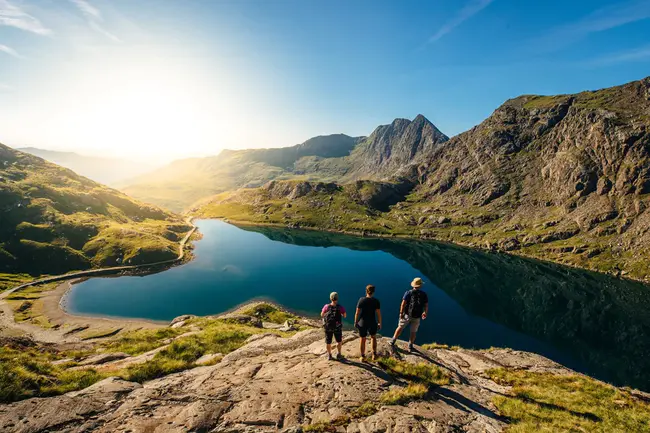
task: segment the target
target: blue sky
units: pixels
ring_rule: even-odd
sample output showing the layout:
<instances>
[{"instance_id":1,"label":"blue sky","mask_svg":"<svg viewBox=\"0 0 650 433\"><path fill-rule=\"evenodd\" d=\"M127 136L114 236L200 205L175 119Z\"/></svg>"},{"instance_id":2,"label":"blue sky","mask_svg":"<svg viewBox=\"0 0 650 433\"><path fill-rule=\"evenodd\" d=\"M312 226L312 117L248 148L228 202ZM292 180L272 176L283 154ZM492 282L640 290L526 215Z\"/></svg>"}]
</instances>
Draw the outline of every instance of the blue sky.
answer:
<instances>
[{"instance_id":1,"label":"blue sky","mask_svg":"<svg viewBox=\"0 0 650 433\"><path fill-rule=\"evenodd\" d=\"M315 135L341 132L353 135L368 135L377 125L422 113L450 136L477 125L505 100L518 95L568 93L620 84L650 75L650 0L591 1L453 0L406 1L222 0L0 0L0 141L15 147L26 145L91 153L127 154L136 157L154 154L163 159L218 153L223 148L290 146Z\"/></svg>"}]
</instances>

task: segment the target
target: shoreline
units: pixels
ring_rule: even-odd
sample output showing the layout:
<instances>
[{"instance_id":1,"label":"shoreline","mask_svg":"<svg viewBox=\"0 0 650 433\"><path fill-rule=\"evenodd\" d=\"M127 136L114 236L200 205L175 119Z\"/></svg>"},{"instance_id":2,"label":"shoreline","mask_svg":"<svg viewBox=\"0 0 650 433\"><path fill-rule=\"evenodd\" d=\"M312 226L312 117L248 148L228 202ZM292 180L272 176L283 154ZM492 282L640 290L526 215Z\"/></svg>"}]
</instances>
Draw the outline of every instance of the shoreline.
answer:
<instances>
[{"instance_id":1,"label":"shoreline","mask_svg":"<svg viewBox=\"0 0 650 433\"><path fill-rule=\"evenodd\" d=\"M293 230L300 230L336 234L366 238L373 238L386 240L397 239L399 240L433 242L468 249L479 252L488 253L494 253L508 255L512 257L524 258L550 264L593 273L611 278L635 282L650 286L650 280L646 280L625 275L617 275L606 272L602 272L597 270L540 258L530 254L483 248L479 246L453 242L446 240L428 237L421 237L402 234L389 234L362 232L321 228L317 227L289 227L282 224L276 223L241 221L223 217L201 217L195 216L194 219L219 220L236 226L253 227L269 227Z\"/></svg>"}]
</instances>

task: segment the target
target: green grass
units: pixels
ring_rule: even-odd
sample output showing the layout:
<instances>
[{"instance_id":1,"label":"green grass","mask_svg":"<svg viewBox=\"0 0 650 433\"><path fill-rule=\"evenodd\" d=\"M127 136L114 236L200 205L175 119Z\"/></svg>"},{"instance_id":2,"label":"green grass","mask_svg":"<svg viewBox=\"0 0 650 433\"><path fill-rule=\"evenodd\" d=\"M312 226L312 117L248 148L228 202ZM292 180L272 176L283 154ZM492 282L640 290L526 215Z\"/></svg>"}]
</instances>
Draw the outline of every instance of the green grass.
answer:
<instances>
[{"instance_id":1,"label":"green grass","mask_svg":"<svg viewBox=\"0 0 650 433\"><path fill-rule=\"evenodd\" d=\"M122 352L131 355L138 355L160 347L164 345L166 340L176 337L187 331L182 329L174 329L167 327L158 329L131 331L122 334L116 339L104 344L103 346L107 352Z\"/></svg>"},{"instance_id":2,"label":"green grass","mask_svg":"<svg viewBox=\"0 0 650 433\"><path fill-rule=\"evenodd\" d=\"M295 315L285 312L270 304L264 303L254 304L253 306L242 311L242 314L257 317L264 321L280 324L284 323L288 320L294 320L298 318Z\"/></svg>"},{"instance_id":3,"label":"green grass","mask_svg":"<svg viewBox=\"0 0 650 433\"><path fill-rule=\"evenodd\" d=\"M0 292L4 291L25 283L32 281L35 278L27 274L18 274L4 273L0 273Z\"/></svg>"},{"instance_id":4,"label":"green grass","mask_svg":"<svg viewBox=\"0 0 650 433\"><path fill-rule=\"evenodd\" d=\"M193 367L196 360L205 354L218 353L227 354L242 346L251 335L264 331L258 328L242 325L236 325L213 319L195 319L191 322L201 329L200 333L178 339L161 351L148 363L130 366L121 376L130 381L142 382L164 376L171 373L184 370Z\"/></svg>"},{"instance_id":5,"label":"green grass","mask_svg":"<svg viewBox=\"0 0 650 433\"><path fill-rule=\"evenodd\" d=\"M404 378L411 381L433 386L439 386L448 385L451 381L450 375L444 370L435 365L420 363L411 363L391 358L386 357L377 359L379 366L385 370L391 375Z\"/></svg>"},{"instance_id":6,"label":"green grass","mask_svg":"<svg viewBox=\"0 0 650 433\"><path fill-rule=\"evenodd\" d=\"M573 431L592 432L650 432L650 404L634 397L625 391L580 375L555 375L547 373L538 373L500 369L487 371L488 376L497 383L513 387L506 396L498 396L493 400L501 414L510 420L509 432L514 433Z\"/></svg>"},{"instance_id":7,"label":"green grass","mask_svg":"<svg viewBox=\"0 0 650 433\"><path fill-rule=\"evenodd\" d=\"M30 348L2 346L0 350L0 402L10 402L32 397L43 397L61 394L71 391L85 388L104 378L104 376L93 369L73 371L65 370L64 366L53 366L51 361L64 358L65 354L47 350L47 348Z\"/></svg>"},{"instance_id":8,"label":"green grass","mask_svg":"<svg viewBox=\"0 0 650 433\"><path fill-rule=\"evenodd\" d=\"M429 387L422 383L412 383L405 387L398 388L387 391L381 396L380 401L382 404L389 405L403 405L413 401L423 399L429 391Z\"/></svg>"},{"instance_id":9,"label":"green grass","mask_svg":"<svg viewBox=\"0 0 650 433\"><path fill-rule=\"evenodd\" d=\"M448 346L450 345L435 343L436 342L422 345L422 348L426 350L444 349L448 350L452 350L457 351L455 350L459 350L462 348L459 346Z\"/></svg>"}]
</instances>

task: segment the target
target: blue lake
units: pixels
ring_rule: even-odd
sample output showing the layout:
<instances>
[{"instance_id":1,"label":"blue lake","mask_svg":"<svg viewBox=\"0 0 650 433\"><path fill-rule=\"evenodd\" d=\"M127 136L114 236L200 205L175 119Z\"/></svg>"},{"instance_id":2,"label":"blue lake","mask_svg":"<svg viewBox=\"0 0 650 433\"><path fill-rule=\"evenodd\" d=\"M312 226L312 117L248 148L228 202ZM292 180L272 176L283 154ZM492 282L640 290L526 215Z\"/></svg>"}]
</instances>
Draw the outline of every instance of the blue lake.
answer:
<instances>
[{"instance_id":1,"label":"blue lake","mask_svg":"<svg viewBox=\"0 0 650 433\"><path fill-rule=\"evenodd\" d=\"M66 298L67 311L76 314L168 320L183 314L208 315L224 312L253 299L269 299L303 315L316 316L332 291L339 291L341 304L351 313L346 323L351 327L354 309L367 284L375 284L382 307L385 335L392 333L396 324L401 297L414 277L423 277L430 302L430 316L421 326L417 342L434 342L471 348L506 347L539 353L566 365L608 381L644 389L650 388L650 317L650 287L560 266L499 254L482 252L434 242L359 238L334 234L262 227L238 227L216 220L196 221L203 236L195 245L195 259L187 264L152 275L92 279L74 286Z\"/></svg>"}]
</instances>

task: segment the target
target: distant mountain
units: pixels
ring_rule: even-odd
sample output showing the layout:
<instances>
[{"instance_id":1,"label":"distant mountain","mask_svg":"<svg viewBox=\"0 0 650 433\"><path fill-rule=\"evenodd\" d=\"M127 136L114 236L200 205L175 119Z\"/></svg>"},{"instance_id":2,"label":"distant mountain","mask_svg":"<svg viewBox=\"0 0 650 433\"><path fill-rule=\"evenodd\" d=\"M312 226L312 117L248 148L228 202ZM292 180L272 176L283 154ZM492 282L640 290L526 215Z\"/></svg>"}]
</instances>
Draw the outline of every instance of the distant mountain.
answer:
<instances>
[{"instance_id":1,"label":"distant mountain","mask_svg":"<svg viewBox=\"0 0 650 433\"><path fill-rule=\"evenodd\" d=\"M178 242L190 228L180 217L156 207L136 201L117 191L78 175L72 171L32 155L14 150L0 143L0 273L55 274L122 263L138 264L175 258L178 251Z\"/></svg>"},{"instance_id":2,"label":"distant mountain","mask_svg":"<svg viewBox=\"0 0 650 433\"><path fill-rule=\"evenodd\" d=\"M70 169L84 176L104 184L114 184L117 182L129 179L152 170L156 167L155 165L123 159L87 156L71 152L65 152L48 150L31 147L17 148L17 150L37 156L46 160Z\"/></svg>"},{"instance_id":3,"label":"distant mountain","mask_svg":"<svg viewBox=\"0 0 650 433\"><path fill-rule=\"evenodd\" d=\"M288 179L295 176L294 168L303 158L328 159L337 159L348 156L360 139L342 134L315 137L293 147L279 148L240 150L236 151L224 150L218 156L180 160L136 178L126 184L121 190L137 198L177 211L183 210L198 200L225 191L243 187L254 187L259 186L273 179Z\"/></svg>"},{"instance_id":4,"label":"distant mountain","mask_svg":"<svg viewBox=\"0 0 650 433\"><path fill-rule=\"evenodd\" d=\"M412 126L394 122L392 130L381 127L355 148L349 158L361 162L349 164L354 168L341 176L338 183L288 182L277 181L258 189L245 189L216 196L206 201L196 215L335 230L424 237L512 252L650 281L650 82L648 78L621 86L571 95L547 96L523 96L507 101L481 124L447 141L424 141L420 147L408 147L419 140L389 140L390 146L382 145L384 136L418 137L418 133L405 134ZM371 181L347 182L354 170L365 177L376 171L381 182ZM399 154L395 151L397 142L402 143ZM424 130L435 132L425 123Z\"/></svg>"},{"instance_id":5,"label":"distant mountain","mask_svg":"<svg viewBox=\"0 0 650 433\"><path fill-rule=\"evenodd\" d=\"M419 115L412 121L397 118L392 124L378 127L369 137L351 137L341 134L316 137L294 147L234 151L226 150L216 157L189 159L175 162L154 172L143 175L128 183L122 190L135 197L177 211L184 210L199 200L222 192L244 187L258 187L271 180L291 180L344 181L359 179L372 179L379 180L391 177L405 165L415 162L419 156L449 139L423 116Z\"/></svg>"}]
</instances>

